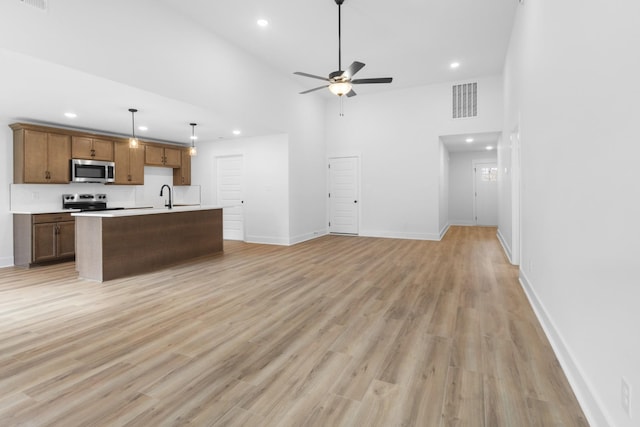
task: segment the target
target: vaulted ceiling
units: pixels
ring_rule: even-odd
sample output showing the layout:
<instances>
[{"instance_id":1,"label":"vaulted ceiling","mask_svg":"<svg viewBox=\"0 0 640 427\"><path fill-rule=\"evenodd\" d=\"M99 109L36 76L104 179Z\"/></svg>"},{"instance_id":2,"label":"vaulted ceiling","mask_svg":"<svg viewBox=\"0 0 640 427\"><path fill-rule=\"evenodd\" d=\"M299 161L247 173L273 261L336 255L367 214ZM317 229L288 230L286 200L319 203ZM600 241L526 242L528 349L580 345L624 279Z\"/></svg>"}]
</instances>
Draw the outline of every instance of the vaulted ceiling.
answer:
<instances>
[{"instance_id":1,"label":"vaulted ceiling","mask_svg":"<svg viewBox=\"0 0 640 427\"><path fill-rule=\"evenodd\" d=\"M360 85L357 90L359 98L388 90L501 74L517 0L410 0L394 1L372 0L345 0L342 9L342 52L343 68L356 60L367 64L359 73L359 78L392 76L394 80L390 85ZM190 128L176 121L175 111L183 111L187 123L205 118L216 125L198 128L201 139L206 141L232 137L231 130L237 126L237 117L225 117L225 112L209 110L207 105L194 103L128 84L106 75L94 75L57 61L52 54L44 61L20 54L23 47L35 46L45 35L29 34L34 40L14 42L6 38L0 45L0 61L4 71L0 86L4 96L0 103L0 115L11 119L61 123L61 108L75 108L82 117L68 126L127 133L127 108L142 105L153 106L150 138L187 142ZM225 41L254 58L266 68L290 81L295 92L318 86L319 81L292 75L295 70L324 76L338 69L337 6L333 0L253 0L231 1L191 0L157 0L144 3L147 7L166 8L174 16ZM133 44L136 49L125 56L137 57L136 62L126 66L143 66L145 56L144 47ZM231 81L239 75L248 76L246 70L225 69L226 63L216 64ZM12 0L15 4L5 4L0 10L7 14L19 12L20 19L27 17L17 5L20 0ZM50 1L51 17L70 10L71 6ZM253 130L249 124L243 131L246 136L270 132L263 122ZM183 79L193 92L207 82ZM331 98L327 90L299 96ZM258 74L259 86L269 86L273 81ZM259 27L255 22L260 18L268 20L268 27ZM198 67L198 64L181 64L176 70ZM207 48L198 45L203 59L208 55ZM73 3L75 8L90 8L87 3ZM460 62L459 69L450 69L451 62ZM57 33L48 33L46 39L57 38ZM116 32L119 24L114 21L111 25ZM144 20L140 20L140 29L144 31ZM68 37L68 29L60 33Z\"/></svg>"}]
</instances>

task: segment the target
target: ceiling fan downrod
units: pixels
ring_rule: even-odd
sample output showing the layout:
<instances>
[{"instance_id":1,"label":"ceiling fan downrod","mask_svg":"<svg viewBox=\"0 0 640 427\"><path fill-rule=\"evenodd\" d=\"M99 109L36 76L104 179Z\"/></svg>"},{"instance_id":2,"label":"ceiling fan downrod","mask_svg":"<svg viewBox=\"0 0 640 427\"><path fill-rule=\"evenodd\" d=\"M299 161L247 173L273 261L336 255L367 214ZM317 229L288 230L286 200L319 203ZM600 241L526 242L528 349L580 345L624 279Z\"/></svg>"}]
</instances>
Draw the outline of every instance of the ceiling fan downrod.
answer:
<instances>
[{"instance_id":1,"label":"ceiling fan downrod","mask_svg":"<svg viewBox=\"0 0 640 427\"><path fill-rule=\"evenodd\" d=\"M343 4L344 0L335 0L335 2L338 6L338 35L339 47L338 52L339 54L338 69L342 74L341 59L341 5Z\"/></svg>"}]
</instances>

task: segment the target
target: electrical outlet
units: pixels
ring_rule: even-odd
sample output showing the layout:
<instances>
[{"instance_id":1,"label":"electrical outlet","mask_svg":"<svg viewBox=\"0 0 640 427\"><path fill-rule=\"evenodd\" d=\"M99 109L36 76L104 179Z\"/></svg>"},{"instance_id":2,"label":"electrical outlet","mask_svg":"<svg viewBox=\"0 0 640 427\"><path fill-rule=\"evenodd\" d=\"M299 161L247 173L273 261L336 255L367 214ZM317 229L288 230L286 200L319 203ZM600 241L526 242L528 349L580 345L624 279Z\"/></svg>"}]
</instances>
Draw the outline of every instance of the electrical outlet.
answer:
<instances>
[{"instance_id":1,"label":"electrical outlet","mask_svg":"<svg viewBox=\"0 0 640 427\"><path fill-rule=\"evenodd\" d=\"M623 377L621 381L621 403L623 408L629 417L631 417L631 387L624 377Z\"/></svg>"}]
</instances>

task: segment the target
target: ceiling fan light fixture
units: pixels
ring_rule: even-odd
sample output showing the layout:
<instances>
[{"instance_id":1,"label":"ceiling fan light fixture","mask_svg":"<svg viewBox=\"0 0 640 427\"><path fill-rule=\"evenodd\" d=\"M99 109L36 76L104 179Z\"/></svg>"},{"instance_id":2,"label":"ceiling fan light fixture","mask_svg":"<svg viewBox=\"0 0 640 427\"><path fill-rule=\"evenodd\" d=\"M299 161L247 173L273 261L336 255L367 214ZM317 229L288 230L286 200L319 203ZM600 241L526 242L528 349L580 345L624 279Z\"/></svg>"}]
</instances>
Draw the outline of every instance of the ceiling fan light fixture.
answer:
<instances>
[{"instance_id":1,"label":"ceiling fan light fixture","mask_svg":"<svg viewBox=\"0 0 640 427\"><path fill-rule=\"evenodd\" d=\"M329 90L334 94L338 96L342 96L345 95L350 92L352 88L352 84L347 81L343 81L345 82L339 82L331 83L329 86Z\"/></svg>"}]
</instances>

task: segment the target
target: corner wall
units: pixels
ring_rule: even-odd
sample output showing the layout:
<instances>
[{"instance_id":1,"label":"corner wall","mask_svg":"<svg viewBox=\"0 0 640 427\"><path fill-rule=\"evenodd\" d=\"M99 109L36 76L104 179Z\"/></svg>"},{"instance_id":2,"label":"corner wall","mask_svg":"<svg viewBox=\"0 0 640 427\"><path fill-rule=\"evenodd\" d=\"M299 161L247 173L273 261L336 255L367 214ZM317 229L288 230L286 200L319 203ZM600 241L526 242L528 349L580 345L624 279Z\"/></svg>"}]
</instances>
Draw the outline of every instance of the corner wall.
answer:
<instances>
[{"instance_id":1,"label":"corner wall","mask_svg":"<svg viewBox=\"0 0 640 427\"><path fill-rule=\"evenodd\" d=\"M505 137L516 125L520 128L522 179L522 241L521 280L592 426L632 427L640 424L638 394L632 395L632 419L623 411L621 403L621 382L624 377L634 391L640 389L640 343L637 328L640 323L640 290L637 267L640 250L640 213L638 169L640 154L638 127L640 88L635 82L640 74L640 56L636 55L640 33L637 18L640 14L640 3L627 1L617 2L615 7L604 2L559 2L551 0L526 1L518 10L505 67ZM507 198L500 203L512 203Z\"/></svg>"}]
</instances>

